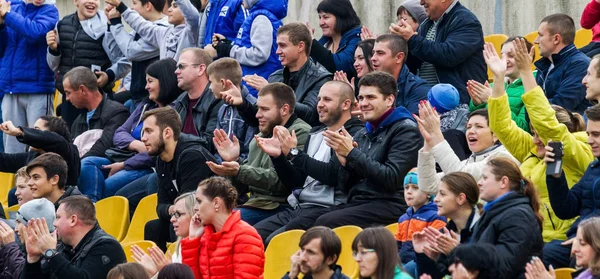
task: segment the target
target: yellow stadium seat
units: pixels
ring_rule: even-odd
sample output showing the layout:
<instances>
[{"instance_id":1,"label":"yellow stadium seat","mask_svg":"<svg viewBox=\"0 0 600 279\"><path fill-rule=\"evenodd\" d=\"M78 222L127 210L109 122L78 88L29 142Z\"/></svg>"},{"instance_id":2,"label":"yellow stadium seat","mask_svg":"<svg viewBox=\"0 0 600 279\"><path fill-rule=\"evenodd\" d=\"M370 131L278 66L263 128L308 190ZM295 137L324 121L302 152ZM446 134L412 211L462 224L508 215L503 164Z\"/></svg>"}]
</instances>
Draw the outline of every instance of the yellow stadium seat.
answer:
<instances>
[{"instance_id":1,"label":"yellow stadium seat","mask_svg":"<svg viewBox=\"0 0 600 279\"><path fill-rule=\"evenodd\" d=\"M362 230L362 228L355 226L347 225L349 226L344 226L333 229L340 239L342 244L342 248L340 256L337 262L342 268L343 273L348 275L351 278L359 278L359 270L358 265L354 259L352 253L352 243L356 237Z\"/></svg>"},{"instance_id":2,"label":"yellow stadium seat","mask_svg":"<svg viewBox=\"0 0 600 279\"><path fill-rule=\"evenodd\" d=\"M393 234L391 235L396 235L396 234L398 227L398 223L393 223L391 224L386 226L386 230L387 229Z\"/></svg>"},{"instance_id":3,"label":"yellow stadium seat","mask_svg":"<svg viewBox=\"0 0 600 279\"><path fill-rule=\"evenodd\" d=\"M119 89L122 79L118 79L120 80L117 80L114 84L112 91L115 92Z\"/></svg>"},{"instance_id":4,"label":"yellow stadium seat","mask_svg":"<svg viewBox=\"0 0 600 279\"><path fill-rule=\"evenodd\" d=\"M501 50L501 46L508 38L509 37L503 34L493 34L484 37L484 41L487 42L492 43L498 54L500 54ZM493 75L488 67L488 80L493 80Z\"/></svg>"},{"instance_id":5,"label":"yellow stadium seat","mask_svg":"<svg viewBox=\"0 0 600 279\"><path fill-rule=\"evenodd\" d=\"M575 269L571 268L560 268L555 270L556 279L572 279L572 273L576 271Z\"/></svg>"},{"instance_id":6,"label":"yellow stadium seat","mask_svg":"<svg viewBox=\"0 0 600 279\"><path fill-rule=\"evenodd\" d=\"M129 228L125 237L121 242L122 246L131 242L140 241L144 240L144 227L147 222L159 218L156 212L157 200L157 194L153 194L143 198L139 203L133 216L130 223Z\"/></svg>"},{"instance_id":7,"label":"yellow stadium seat","mask_svg":"<svg viewBox=\"0 0 600 279\"><path fill-rule=\"evenodd\" d=\"M0 201L4 207L8 205L8 194L10 190L14 187L14 173L8 173L0 172Z\"/></svg>"},{"instance_id":8,"label":"yellow stadium seat","mask_svg":"<svg viewBox=\"0 0 600 279\"><path fill-rule=\"evenodd\" d=\"M165 254L166 255L168 255L170 252L170 255L173 255L174 254L177 247L177 242L172 242L174 243L167 243L167 250Z\"/></svg>"},{"instance_id":9,"label":"yellow stadium seat","mask_svg":"<svg viewBox=\"0 0 600 279\"><path fill-rule=\"evenodd\" d=\"M132 245L136 245L140 247L146 254L149 247L150 248L157 245L154 243L155 242L142 240L143 241L139 241L131 242L127 244L122 244L122 246L126 256L127 262L135 262L135 261L132 256L131 247Z\"/></svg>"},{"instance_id":10,"label":"yellow stadium seat","mask_svg":"<svg viewBox=\"0 0 600 279\"><path fill-rule=\"evenodd\" d=\"M11 206L6 209L5 212L7 219L8 217L10 212L15 212L15 213L19 210L20 206L21 205L16 204L16 205Z\"/></svg>"},{"instance_id":11,"label":"yellow stadium seat","mask_svg":"<svg viewBox=\"0 0 600 279\"><path fill-rule=\"evenodd\" d=\"M95 204L98 222L101 228L107 233L119 241L120 241L124 238L129 226L129 201L125 198L121 196L113 196L100 200Z\"/></svg>"},{"instance_id":12,"label":"yellow stadium seat","mask_svg":"<svg viewBox=\"0 0 600 279\"><path fill-rule=\"evenodd\" d=\"M57 106L61 104L62 102L62 94L57 90L56 89L53 101L54 115L54 116L58 115L56 113L57 109L56 111Z\"/></svg>"},{"instance_id":13,"label":"yellow stadium seat","mask_svg":"<svg viewBox=\"0 0 600 279\"><path fill-rule=\"evenodd\" d=\"M592 41L593 35L591 30L587 29L580 29L578 30L577 30L574 43L577 48L579 48L583 47L587 45Z\"/></svg>"},{"instance_id":14,"label":"yellow stadium seat","mask_svg":"<svg viewBox=\"0 0 600 279\"><path fill-rule=\"evenodd\" d=\"M299 241L302 235L306 231L302 230L290 230L273 237L268 246L265 253L264 279L280 279L290 269L291 261L291 256L299 250Z\"/></svg>"}]
</instances>

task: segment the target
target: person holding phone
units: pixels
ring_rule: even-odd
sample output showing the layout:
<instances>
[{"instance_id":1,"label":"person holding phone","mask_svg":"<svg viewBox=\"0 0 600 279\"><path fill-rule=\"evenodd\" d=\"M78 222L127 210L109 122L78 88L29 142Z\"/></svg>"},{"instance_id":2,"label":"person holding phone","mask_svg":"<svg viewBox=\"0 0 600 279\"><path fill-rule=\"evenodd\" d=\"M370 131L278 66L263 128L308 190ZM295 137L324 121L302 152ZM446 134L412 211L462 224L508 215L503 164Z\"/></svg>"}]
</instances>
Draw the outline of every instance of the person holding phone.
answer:
<instances>
[{"instance_id":1,"label":"person holding phone","mask_svg":"<svg viewBox=\"0 0 600 279\"><path fill-rule=\"evenodd\" d=\"M550 201L545 179L547 166L543 159L545 154L548 141L563 142L563 168L569 185L573 185L580 179L588 165L593 159L592 151L586 141L587 137L583 131L584 125L580 115L570 112L559 106L551 105L545 96L542 88L537 85L530 67L531 55L526 46L525 40L520 38L513 41L514 49L511 54L515 59L515 63L520 73L525 93L521 96L530 118L530 134L523 130L512 120L508 97L503 87L499 86L494 88L488 102L490 128L494 134L514 157L521 162L520 168L525 178L530 179L536 187L541 201L541 211L544 220L542 233L545 242L556 241L561 242L566 239L566 233L574 220L563 220L556 215ZM504 80L507 66L505 58L500 58L491 44L485 44L484 55L487 63L494 75L494 80Z\"/></svg>"}]
</instances>

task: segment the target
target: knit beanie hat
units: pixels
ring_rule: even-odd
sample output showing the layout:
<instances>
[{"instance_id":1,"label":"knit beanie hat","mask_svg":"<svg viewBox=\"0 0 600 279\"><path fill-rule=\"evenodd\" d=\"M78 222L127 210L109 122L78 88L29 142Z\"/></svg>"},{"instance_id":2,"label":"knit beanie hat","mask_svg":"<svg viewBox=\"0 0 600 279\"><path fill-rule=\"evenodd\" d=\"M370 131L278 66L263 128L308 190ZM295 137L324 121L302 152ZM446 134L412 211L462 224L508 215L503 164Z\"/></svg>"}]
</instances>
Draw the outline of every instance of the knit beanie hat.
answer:
<instances>
[{"instance_id":1,"label":"knit beanie hat","mask_svg":"<svg viewBox=\"0 0 600 279\"><path fill-rule=\"evenodd\" d=\"M452 110L458 106L460 99L459 93L455 87L450 84L441 83L434 86L429 90L428 95L428 100L432 106L436 109L438 113L442 114Z\"/></svg>"},{"instance_id":2,"label":"knit beanie hat","mask_svg":"<svg viewBox=\"0 0 600 279\"><path fill-rule=\"evenodd\" d=\"M404 2L400 5L400 6L405 8L412 17L416 19L419 24L421 24L427 17L424 7L420 5L420 0L408 0Z\"/></svg>"},{"instance_id":3,"label":"knit beanie hat","mask_svg":"<svg viewBox=\"0 0 600 279\"><path fill-rule=\"evenodd\" d=\"M407 174L404 179L404 184L402 185L412 184L414 184L418 185L417 168L412 168Z\"/></svg>"},{"instance_id":4,"label":"knit beanie hat","mask_svg":"<svg viewBox=\"0 0 600 279\"><path fill-rule=\"evenodd\" d=\"M16 219L20 221L22 224L26 224L30 220L37 218L45 218L47 224L50 232L54 232L54 228L53 224L55 220L55 208L54 204L45 198L41 198L39 199L34 199L22 205L19 209L16 215Z\"/></svg>"}]
</instances>

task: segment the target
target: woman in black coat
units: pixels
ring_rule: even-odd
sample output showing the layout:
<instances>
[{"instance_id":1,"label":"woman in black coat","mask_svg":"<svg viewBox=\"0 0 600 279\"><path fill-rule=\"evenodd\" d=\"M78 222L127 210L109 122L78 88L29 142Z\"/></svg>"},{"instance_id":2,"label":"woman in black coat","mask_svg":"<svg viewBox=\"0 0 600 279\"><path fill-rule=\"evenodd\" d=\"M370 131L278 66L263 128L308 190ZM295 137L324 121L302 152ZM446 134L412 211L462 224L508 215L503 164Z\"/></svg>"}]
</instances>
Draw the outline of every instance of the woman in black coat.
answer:
<instances>
[{"instance_id":1,"label":"woman in black coat","mask_svg":"<svg viewBox=\"0 0 600 279\"><path fill-rule=\"evenodd\" d=\"M478 183L480 190L480 198L488 203L484 207L484 213L476 225L472 234L471 243L487 243L492 244L496 247L498 260L498 278L524 278L525 266L533 256L541 257L543 242L541 231L542 225L542 218L539 212L540 205L535 188L531 181L523 177L518 166L508 158L494 158L487 163L482 176Z\"/></svg>"}]
</instances>

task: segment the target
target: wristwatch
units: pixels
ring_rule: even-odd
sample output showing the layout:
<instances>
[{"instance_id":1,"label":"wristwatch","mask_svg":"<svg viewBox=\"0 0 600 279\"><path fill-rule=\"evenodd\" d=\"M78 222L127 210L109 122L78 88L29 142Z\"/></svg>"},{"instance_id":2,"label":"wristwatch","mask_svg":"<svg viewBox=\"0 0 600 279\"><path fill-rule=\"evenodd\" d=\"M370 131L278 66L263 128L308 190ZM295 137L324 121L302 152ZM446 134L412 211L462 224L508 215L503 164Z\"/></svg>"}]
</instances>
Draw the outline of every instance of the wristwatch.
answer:
<instances>
[{"instance_id":1,"label":"wristwatch","mask_svg":"<svg viewBox=\"0 0 600 279\"><path fill-rule=\"evenodd\" d=\"M58 253L56 249L49 249L45 251L43 255L45 257L43 258L49 259L57 255Z\"/></svg>"},{"instance_id":2,"label":"wristwatch","mask_svg":"<svg viewBox=\"0 0 600 279\"><path fill-rule=\"evenodd\" d=\"M297 156L299 151L298 150L297 148L291 148L287 156L288 161L289 160L291 160L296 156Z\"/></svg>"}]
</instances>

